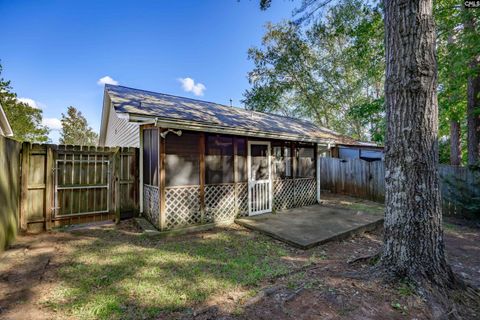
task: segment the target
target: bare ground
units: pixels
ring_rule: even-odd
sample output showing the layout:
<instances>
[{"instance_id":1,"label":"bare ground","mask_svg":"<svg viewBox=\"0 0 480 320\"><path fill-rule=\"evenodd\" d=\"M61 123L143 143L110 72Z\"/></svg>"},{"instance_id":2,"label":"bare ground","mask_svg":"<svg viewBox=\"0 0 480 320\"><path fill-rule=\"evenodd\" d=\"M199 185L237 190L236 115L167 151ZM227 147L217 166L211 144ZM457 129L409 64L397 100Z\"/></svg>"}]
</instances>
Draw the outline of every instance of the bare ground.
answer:
<instances>
[{"instance_id":1,"label":"bare ground","mask_svg":"<svg viewBox=\"0 0 480 320\"><path fill-rule=\"evenodd\" d=\"M392 286L372 277L369 263L349 263L352 259L373 254L381 249L381 231L338 242L332 242L307 251L288 248L288 254L283 258L292 262L289 272L285 275L267 279L250 288L240 286L229 292L209 296L205 301L174 312L166 312L155 315L159 319L413 319L432 319L433 315L422 299L418 297L407 283ZM59 282L59 268L68 262L79 240L89 238L89 233L105 229L119 230L119 235L138 232L130 221L126 221L117 226L107 226L75 232L56 232L19 237L15 245L0 256L0 319L55 319L72 318L72 316L51 308L46 301ZM473 286L480 289L480 227L469 222L450 218L446 220L445 237L448 259L454 271ZM467 318L478 319L477 306L473 305ZM252 233L235 225L234 230L238 232ZM200 233L203 237L219 230ZM199 237L198 233L181 237Z\"/></svg>"}]
</instances>

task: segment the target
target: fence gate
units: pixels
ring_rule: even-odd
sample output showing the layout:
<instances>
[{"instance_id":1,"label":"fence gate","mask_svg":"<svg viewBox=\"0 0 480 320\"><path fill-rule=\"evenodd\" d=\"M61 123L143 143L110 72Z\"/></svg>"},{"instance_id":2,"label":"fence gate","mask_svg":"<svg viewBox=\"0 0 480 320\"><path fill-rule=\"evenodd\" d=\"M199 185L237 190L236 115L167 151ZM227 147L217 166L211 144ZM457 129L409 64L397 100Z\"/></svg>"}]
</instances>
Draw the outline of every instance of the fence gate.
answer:
<instances>
[{"instance_id":1,"label":"fence gate","mask_svg":"<svg viewBox=\"0 0 480 320\"><path fill-rule=\"evenodd\" d=\"M60 218L94 214L109 213L111 209L111 201L112 197L111 192L111 172L112 168L110 159L107 155L66 153L64 154L59 154L55 161L54 174L54 205L53 212L54 218Z\"/></svg>"}]
</instances>

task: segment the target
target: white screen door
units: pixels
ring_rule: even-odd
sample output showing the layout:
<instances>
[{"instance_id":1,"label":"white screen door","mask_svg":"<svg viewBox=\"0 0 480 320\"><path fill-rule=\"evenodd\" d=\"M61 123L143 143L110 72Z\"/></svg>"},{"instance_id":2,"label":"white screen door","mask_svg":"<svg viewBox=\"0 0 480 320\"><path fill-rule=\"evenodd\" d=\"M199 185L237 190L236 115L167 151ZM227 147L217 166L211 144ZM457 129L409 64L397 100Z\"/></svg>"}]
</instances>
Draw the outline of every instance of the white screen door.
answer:
<instances>
[{"instance_id":1,"label":"white screen door","mask_svg":"<svg viewBox=\"0 0 480 320\"><path fill-rule=\"evenodd\" d=\"M270 212L272 211L272 183L271 174L270 151L270 142L260 141L248 141L248 191L249 215L255 215Z\"/></svg>"}]
</instances>

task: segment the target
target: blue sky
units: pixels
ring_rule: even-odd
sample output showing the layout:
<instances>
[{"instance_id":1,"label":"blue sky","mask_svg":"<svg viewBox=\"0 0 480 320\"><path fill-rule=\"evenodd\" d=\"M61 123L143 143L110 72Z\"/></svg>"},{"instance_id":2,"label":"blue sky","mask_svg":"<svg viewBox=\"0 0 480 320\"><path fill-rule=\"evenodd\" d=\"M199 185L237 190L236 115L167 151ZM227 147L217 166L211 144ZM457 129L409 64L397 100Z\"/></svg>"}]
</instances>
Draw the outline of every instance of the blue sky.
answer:
<instances>
[{"instance_id":1,"label":"blue sky","mask_svg":"<svg viewBox=\"0 0 480 320\"><path fill-rule=\"evenodd\" d=\"M70 104L81 110L93 128L98 132L100 124L103 90L99 80L103 78L127 86L206 100L226 104L232 99L234 105L239 106L243 93L249 86L246 73L252 69L252 62L247 59L247 49L254 45L259 45L267 22L277 22L290 18L292 11L300 1L280 0L273 1L272 7L265 12L259 11L258 0L124 1L42 1L0 0L0 59L4 68L3 77L10 80L18 96L25 99L43 109L44 117L49 125L55 127L62 114ZM52 142L57 142L59 131L51 131Z\"/></svg>"}]
</instances>

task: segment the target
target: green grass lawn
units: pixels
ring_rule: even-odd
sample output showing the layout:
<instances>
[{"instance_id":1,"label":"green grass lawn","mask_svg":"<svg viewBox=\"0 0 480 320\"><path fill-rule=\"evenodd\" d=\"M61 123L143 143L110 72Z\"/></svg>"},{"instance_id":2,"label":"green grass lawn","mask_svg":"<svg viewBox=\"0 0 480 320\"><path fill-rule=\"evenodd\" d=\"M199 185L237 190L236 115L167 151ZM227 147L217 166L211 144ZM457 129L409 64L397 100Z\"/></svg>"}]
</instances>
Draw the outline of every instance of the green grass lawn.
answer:
<instances>
[{"instance_id":1,"label":"green grass lawn","mask_svg":"<svg viewBox=\"0 0 480 320\"><path fill-rule=\"evenodd\" d=\"M238 288L254 288L262 280L288 271L287 261L281 258L288 254L287 246L261 235L243 230L231 229L173 238L168 240L152 238L111 228L75 232L79 239L67 244L73 249L64 257L65 262L57 271L59 283L44 303L47 307L67 316L83 319L126 319L149 318L162 313L181 310L206 300L210 297Z\"/></svg>"}]
</instances>

